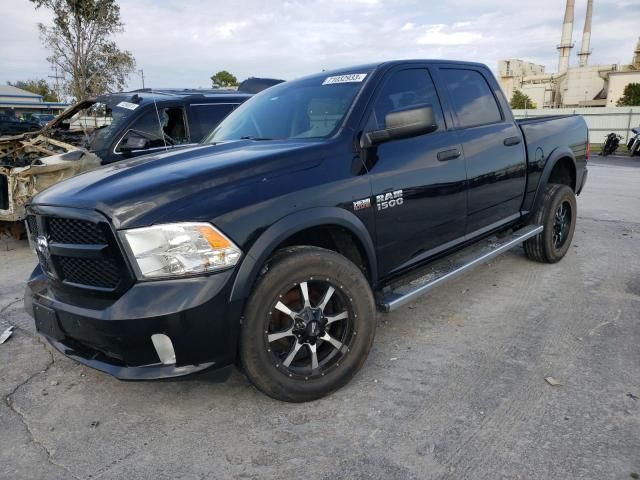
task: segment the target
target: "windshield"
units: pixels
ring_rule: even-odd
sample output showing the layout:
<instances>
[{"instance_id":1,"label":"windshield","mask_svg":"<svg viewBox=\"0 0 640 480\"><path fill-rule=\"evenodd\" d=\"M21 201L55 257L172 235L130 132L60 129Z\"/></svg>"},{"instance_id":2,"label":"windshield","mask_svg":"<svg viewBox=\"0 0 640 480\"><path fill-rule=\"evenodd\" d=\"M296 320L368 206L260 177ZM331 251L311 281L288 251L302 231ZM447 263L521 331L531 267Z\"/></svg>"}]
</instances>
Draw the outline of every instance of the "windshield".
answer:
<instances>
[{"instance_id":1,"label":"windshield","mask_svg":"<svg viewBox=\"0 0 640 480\"><path fill-rule=\"evenodd\" d=\"M258 140L305 138L325 138L330 136L338 129L368 73L357 73L332 76L319 76L281 84L270 88L253 97L228 116L203 142L210 143L248 138Z\"/></svg>"}]
</instances>

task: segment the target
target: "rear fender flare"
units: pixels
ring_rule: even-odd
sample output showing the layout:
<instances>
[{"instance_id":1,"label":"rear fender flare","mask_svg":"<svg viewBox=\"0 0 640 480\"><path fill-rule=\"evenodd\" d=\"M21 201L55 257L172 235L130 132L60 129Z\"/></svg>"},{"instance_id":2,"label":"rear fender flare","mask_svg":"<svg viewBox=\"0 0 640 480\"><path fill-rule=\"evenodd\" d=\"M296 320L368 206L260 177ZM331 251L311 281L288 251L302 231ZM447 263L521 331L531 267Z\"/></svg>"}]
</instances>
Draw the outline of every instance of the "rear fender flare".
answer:
<instances>
[{"instance_id":1,"label":"rear fender flare","mask_svg":"<svg viewBox=\"0 0 640 480\"><path fill-rule=\"evenodd\" d=\"M374 245L368 230L359 218L352 213L337 207L317 207L293 213L279 220L267 229L254 243L246 254L241 264L235 279L231 294L230 301L243 301L249 297L252 287L264 264L274 251L277 246L292 235L308 228L325 225L337 225L346 229L358 238L365 251L366 261L370 274L370 281L373 286L377 281L377 263Z\"/></svg>"},{"instance_id":2,"label":"rear fender flare","mask_svg":"<svg viewBox=\"0 0 640 480\"><path fill-rule=\"evenodd\" d=\"M577 171L575 157L571 149L567 147L559 147L551 152L546 162L538 184L530 212L535 212L539 207L543 196L544 190L549 181L550 175L558 161L564 158L569 158L572 162L574 173L574 178ZM570 187L575 191L576 189L576 184Z\"/></svg>"}]
</instances>

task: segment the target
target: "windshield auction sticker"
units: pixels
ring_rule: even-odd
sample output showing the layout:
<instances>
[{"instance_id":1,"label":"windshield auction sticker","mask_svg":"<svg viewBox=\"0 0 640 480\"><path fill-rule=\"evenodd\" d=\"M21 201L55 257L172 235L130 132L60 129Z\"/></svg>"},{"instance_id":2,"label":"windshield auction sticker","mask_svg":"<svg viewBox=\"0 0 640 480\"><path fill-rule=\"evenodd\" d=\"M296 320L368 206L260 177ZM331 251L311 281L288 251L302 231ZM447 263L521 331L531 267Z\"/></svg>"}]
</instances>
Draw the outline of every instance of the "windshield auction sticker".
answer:
<instances>
[{"instance_id":1,"label":"windshield auction sticker","mask_svg":"<svg viewBox=\"0 0 640 480\"><path fill-rule=\"evenodd\" d=\"M116 106L124 108L131 110L135 110L138 106L137 104L124 101L121 102L116 105Z\"/></svg>"},{"instance_id":2,"label":"windshield auction sticker","mask_svg":"<svg viewBox=\"0 0 640 480\"><path fill-rule=\"evenodd\" d=\"M362 73L358 74L350 74L335 76L328 77L323 81L322 85L329 85L334 84L345 83L362 82L368 74Z\"/></svg>"}]
</instances>

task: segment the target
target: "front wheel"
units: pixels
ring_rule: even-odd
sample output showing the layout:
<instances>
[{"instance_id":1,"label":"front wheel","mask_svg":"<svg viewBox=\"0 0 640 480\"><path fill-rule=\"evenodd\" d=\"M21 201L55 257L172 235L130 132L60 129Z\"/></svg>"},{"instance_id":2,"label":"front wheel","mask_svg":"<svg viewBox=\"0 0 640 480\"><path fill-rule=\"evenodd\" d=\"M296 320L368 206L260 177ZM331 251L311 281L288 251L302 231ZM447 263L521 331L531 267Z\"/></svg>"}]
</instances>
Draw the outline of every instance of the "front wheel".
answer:
<instances>
[{"instance_id":1,"label":"front wheel","mask_svg":"<svg viewBox=\"0 0 640 480\"><path fill-rule=\"evenodd\" d=\"M353 263L335 252L315 247L291 247L281 251L269 262L266 273L260 278L248 302L240 339L240 357L243 369L250 381L263 392L276 399L293 402L309 401L325 396L346 384L362 366L368 355L375 334L375 307L372 292L364 275Z\"/></svg>"},{"instance_id":2,"label":"front wheel","mask_svg":"<svg viewBox=\"0 0 640 480\"><path fill-rule=\"evenodd\" d=\"M555 263L562 259L569 249L574 232L577 214L577 204L575 194L569 186L560 184L548 184L545 189L540 206L532 218L532 224L544 225L544 231L524 242L525 253L530 259L547 263Z\"/></svg>"}]
</instances>

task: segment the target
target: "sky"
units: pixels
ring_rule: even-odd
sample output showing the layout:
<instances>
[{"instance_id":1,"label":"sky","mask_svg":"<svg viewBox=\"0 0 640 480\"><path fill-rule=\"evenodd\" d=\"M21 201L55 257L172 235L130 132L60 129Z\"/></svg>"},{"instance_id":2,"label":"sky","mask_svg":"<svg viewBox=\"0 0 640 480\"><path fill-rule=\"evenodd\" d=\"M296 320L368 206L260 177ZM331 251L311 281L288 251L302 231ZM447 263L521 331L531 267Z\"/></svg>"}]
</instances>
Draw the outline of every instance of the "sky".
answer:
<instances>
[{"instance_id":1,"label":"sky","mask_svg":"<svg viewBox=\"0 0 640 480\"><path fill-rule=\"evenodd\" d=\"M557 70L557 53L565 0L449 0L445 1L383 0L226 0L119 0L125 31L115 38L119 46L133 53L139 69L143 69L146 87L210 87L210 75L220 70L228 70L242 80L252 75L288 79L335 68L386 60L408 58L436 58L479 61L496 70L499 59L520 58L542 64L551 72ZM0 0L0 82L46 77L53 74L38 36L37 23L51 24L51 16L44 10L36 10L28 0ZM629 63L640 32L640 0L595 0L593 18L590 63ZM576 66L587 0L576 0L572 64ZM141 77L137 73L129 79L129 88L141 88Z\"/></svg>"}]
</instances>

